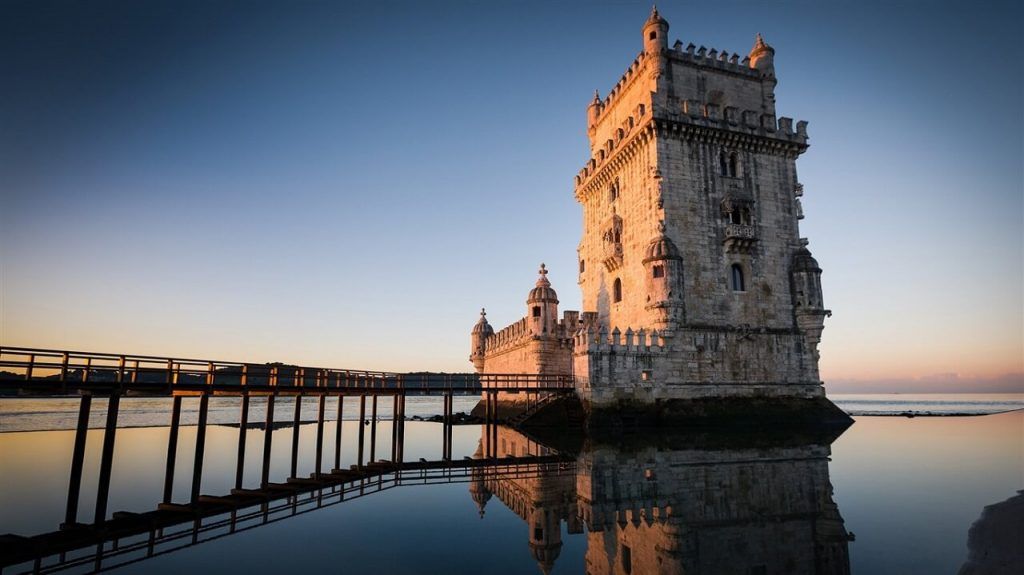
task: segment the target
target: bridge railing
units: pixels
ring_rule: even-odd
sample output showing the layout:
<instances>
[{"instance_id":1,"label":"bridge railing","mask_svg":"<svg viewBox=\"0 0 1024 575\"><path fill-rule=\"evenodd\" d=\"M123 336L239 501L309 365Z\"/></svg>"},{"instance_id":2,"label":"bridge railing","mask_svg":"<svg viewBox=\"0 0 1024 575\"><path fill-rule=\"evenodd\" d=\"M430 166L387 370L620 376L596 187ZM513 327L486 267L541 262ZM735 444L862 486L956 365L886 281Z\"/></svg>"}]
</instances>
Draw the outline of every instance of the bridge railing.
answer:
<instances>
[{"instance_id":1,"label":"bridge railing","mask_svg":"<svg viewBox=\"0 0 1024 575\"><path fill-rule=\"evenodd\" d=\"M279 363L266 364L128 354L116 354L4 346L0 346L0 385L6 388L39 389L57 386L60 390L118 388L152 392L181 390L188 391L274 390L305 391L355 390L408 391L458 391L477 392L482 390L569 389L573 387L572 377L567 375L521 374L434 373L430 372L404 373L298 366Z\"/></svg>"}]
</instances>

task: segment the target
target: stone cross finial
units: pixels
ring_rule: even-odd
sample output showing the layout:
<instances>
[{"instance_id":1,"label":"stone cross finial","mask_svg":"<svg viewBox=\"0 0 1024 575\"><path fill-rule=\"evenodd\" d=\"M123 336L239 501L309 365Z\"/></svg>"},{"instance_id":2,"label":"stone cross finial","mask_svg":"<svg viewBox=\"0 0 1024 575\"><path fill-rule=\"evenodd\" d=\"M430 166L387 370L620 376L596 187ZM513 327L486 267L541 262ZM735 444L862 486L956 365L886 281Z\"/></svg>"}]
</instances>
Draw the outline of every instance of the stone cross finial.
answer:
<instances>
[{"instance_id":1,"label":"stone cross finial","mask_svg":"<svg viewBox=\"0 0 1024 575\"><path fill-rule=\"evenodd\" d=\"M486 313L485 308L481 308L481 313L480 311L481 318L485 318L486 317Z\"/></svg>"},{"instance_id":2,"label":"stone cross finial","mask_svg":"<svg viewBox=\"0 0 1024 575\"><path fill-rule=\"evenodd\" d=\"M546 276L548 272L544 263L541 263L539 272L542 276Z\"/></svg>"}]
</instances>

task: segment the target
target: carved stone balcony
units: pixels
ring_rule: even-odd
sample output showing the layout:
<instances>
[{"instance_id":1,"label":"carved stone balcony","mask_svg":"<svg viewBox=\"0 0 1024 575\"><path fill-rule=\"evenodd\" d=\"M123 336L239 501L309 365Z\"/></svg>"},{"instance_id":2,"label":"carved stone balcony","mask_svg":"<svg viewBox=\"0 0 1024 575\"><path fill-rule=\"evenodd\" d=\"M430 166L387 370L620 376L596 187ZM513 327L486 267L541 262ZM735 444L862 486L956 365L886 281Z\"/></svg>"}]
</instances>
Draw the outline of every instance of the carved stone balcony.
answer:
<instances>
[{"instance_id":1,"label":"carved stone balcony","mask_svg":"<svg viewBox=\"0 0 1024 575\"><path fill-rule=\"evenodd\" d=\"M756 228L752 225L730 223L726 225L723 243L729 253L745 253L751 251L754 245L759 240L756 236Z\"/></svg>"},{"instance_id":2,"label":"carved stone balcony","mask_svg":"<svg viewBox=\"0 0 1024 575\"><path fill-rule=\"evenodd\" d=\"M618 242L605 242L603 250L603 263L607 271L611 272L621 267L623 260L623 251L622 244Z\"/></svg>"}]
</instances>

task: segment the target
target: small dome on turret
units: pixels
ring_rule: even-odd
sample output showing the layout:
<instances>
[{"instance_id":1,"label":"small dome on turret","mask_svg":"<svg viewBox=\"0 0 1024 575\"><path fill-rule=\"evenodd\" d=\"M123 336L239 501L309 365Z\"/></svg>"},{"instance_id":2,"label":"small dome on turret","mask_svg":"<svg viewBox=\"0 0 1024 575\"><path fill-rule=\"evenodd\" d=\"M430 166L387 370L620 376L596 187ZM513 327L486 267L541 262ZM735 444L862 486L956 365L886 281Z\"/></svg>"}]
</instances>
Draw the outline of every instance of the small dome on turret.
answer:
<instances>
[{"instance_id":1,"label":"small dome on turret","mask_svg":"<svg viewBox=\"0 0 1024 575\"><path fill-rule=\"evenodd\" d=\"M653 5L651 13L644 25L644 29L653 24L661 26L662 24L668 29L668 23L660 14L657 9L656 5Z\"/></svg>"},{"instance_id":2,"label":"small dome on turret","mask_svg":"<svg viewBox=\"0 0 1024 575\"><path fill-rule=\"evenodd\" d=\"M821 273L821 269L818 263L809 250L805 247L801 247L793 256L792 265L792 272L808 272Z\"/></svg>"},{"instance_id":3,"label":"small dome on turret","mask_svg":"<svg viewBox=\"0 0 1024 575\"><path fill-rule=\"evenodd\" d=\"M546 276L548 272L542 262L539 272L540 276L537 281L535 287L530 292L527 300L527 304L541 302L558 303L557 295Z\"/></svg>"},{"instance_id":4,"label":"small dome on turret","mask_svg":"<svg viewBox=\"0 0 1024 575\"><path fill-rule=\"evenodd\" d=\"M540 569L544 575L548 575L551 571L555 562L559 558L562 545L560 541L553 544L542 544L531 542L530 544L532 555L537 562Z\"/></svg>"},{"instance_id":5,"label":"small dome on turret","mask_svg":"<svg viewBox=\"0 0 1024 575\"><path fill-rule=\"evenodd\" d=\"M659 236L654 239L647 247L643 263L656 260L677 259L681 259L681 255L678 249L672 240L665 235L665 228L663 222L659 224Z\"/></svg>"},{"instance_id":6,"label":"small dome on turret","mask_svg":"<svg viewBox=\"0 0 1024 575\"><path fill-rule=\"evenodd\" d=\"M760 33L757 33L754 46L749 54L749 66L753 68L769 74L774 74L774 67L773 60L775 52L774 48L767 44Z\"/></svg>"},{"instance_id":7,"label":"small dome on turret","mask_svg":"<svg viewBox=\"0 0 1024 575\"><path fill-rule=\"evenodd\" d=\"M482 334L486 337L494 333L493 329L486 319L486 313L485 309L481 309L479 321L474 326L472 330L472 334Z\"/></svg>"}]
</instances>

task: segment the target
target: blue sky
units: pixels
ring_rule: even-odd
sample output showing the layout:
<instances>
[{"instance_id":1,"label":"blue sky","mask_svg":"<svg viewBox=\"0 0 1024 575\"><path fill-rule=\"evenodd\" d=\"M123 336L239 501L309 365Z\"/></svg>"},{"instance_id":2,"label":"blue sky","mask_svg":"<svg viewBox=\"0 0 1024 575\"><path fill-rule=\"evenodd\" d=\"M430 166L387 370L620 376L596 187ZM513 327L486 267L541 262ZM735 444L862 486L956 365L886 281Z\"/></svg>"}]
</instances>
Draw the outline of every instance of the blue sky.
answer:
<instances>
[{"instance_id":1,"label":"blue sky","mask_svg":"<svg viewBox=\"0 0 1024 575\"><path fill-rule=\"evenodd\" d=\"M497 328L520 318L539 263L546 262L564 309L579 309L574 270L581 214L572 196L572 179L587 158L584 110L595 88L606 94L641 48L640 28L651 7L644 3L456 3L50 2L0 2L0 268L2 340L6 344L399 370L468 370L468 333L482 305ZM667 2L658 7L671 24L670 38L745 54L758 31L776 48L778 114L810 121L811 149L798 161L806 216L801 230L823 267L826 305L834 310L822 342L822 375L855 389L858 381L949 381L962 390L990 380L1021 382L1023 369L1024 124L1020 37L1024 13L1015 3Z\"/></svg>"}]
</instances>

